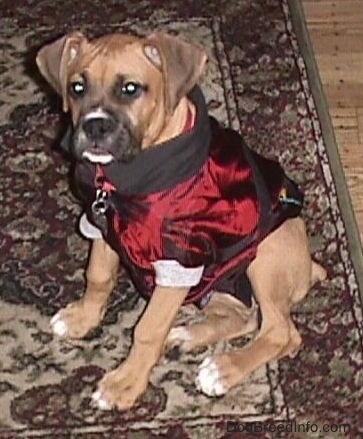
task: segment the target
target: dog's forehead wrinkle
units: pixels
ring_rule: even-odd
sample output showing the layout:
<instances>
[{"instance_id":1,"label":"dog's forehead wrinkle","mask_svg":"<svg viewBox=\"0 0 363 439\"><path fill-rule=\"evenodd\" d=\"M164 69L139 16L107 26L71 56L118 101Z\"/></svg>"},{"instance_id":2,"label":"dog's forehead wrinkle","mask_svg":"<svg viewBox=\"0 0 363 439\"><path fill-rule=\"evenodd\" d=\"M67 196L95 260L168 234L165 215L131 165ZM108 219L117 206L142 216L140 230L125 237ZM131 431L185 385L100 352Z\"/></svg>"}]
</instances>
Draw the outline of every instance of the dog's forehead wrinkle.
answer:
<instances>
[{"instance_id":1,"label":"dog's forehead wrinkle","mask_svg":"<svg viewBox=\"0 0 363 439\"><path fill-rule=\"evenodd\" d=\"M108 39L104 39L96 40L90 44L90 50L83 54L77 63L74 67L74 71L81 75L84 71L89 77L91 82L98 83L104 88L109 87L113 84L116 85L116 78L123 78L126 80L138 82L144 85L148 83L150 78L156 78L156 75L160 75L159 70L150 62L145 63L146 58L139 40L126 38L125 40L116 35L113 43L110 47L107 43ZM124 42L122 46L119 41Z\"/></svg>"},{"instance_id":2,"label":"dog's forehead wrinkle","mask_svg":"<svg viewBox=\"0 0 363 439\"><path fill-rule=\"evenodd\" d=\"M106 35L95 40L91 41L91 46L93 50L97 55L101 56L105 56L109 58L115 55L122 53L130 48L132 50L139 41L139 38L131 35L117 34L113 34L109 35Z\"/></svg>"}]
</instances>

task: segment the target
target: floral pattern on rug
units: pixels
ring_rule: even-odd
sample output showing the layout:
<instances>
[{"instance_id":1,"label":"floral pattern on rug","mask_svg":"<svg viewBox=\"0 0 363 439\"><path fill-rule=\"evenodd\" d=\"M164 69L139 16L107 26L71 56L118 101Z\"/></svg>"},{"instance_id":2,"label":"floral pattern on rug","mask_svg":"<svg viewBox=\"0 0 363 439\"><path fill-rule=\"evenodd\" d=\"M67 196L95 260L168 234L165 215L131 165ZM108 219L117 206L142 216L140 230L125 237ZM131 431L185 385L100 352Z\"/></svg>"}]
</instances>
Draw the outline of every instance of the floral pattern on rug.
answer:
<instances>
[{"instance_id":1,"label":"floral pattern on rug","mask_svg":"<svg viewBox=\"0 0 363 439\"><path fill-rule=\"evenodd\" d=\"M3 1L0 22L0 47L4 56L0 62L0 131L1 177L0 200L2 207L0 218L0 438L31 432L41 437L63 438L140 437L150 438L233 437L226 430L226 421L235 420L241 422L291 420L325 423L350 423L352 431L361 432L362 368L362 319L359 293L327 153L304 65L290 21L286 0L248 0L209 2L143 0L139 2L128 2L121 8L118 2L91 0L83 10L75 11L74 3L67 0L55 3L49 0ZM111 31L128 31L146 34L157 29L179 34L205 47L210 57L208 69L201 84L211 112L224 123L242 132L250 147L281 162L287 172L305 191L306 202L303 212L311 238L314 255L328 270L329 280L315 287L293 313L305 345L296 358L273 363L257 371L244 383L222 398L210 399L198 393L194 385L196 368L206 355L232 348L231 344L221 343L193 354L163 357L153 372L149 388L137 407L125 413L96 411L89 406L91 392L104 372L114 367L127 355L134 325L145 305L124 273L120 274L117 287L102 325L81 341L60 340L50 333L49 319L58 309L82 294L88 243L78 235L76 224L81 208L70 190L70 163L56 148L66 122L58 98L48 90L35 68L34 57L38 47L61 34L79 28L91 36ZM195 309L186 306L179 318L180 322L189 322L200 317ZM233 342L234 346L246 343L244 339Z\"/></svg>"}]
</instances>

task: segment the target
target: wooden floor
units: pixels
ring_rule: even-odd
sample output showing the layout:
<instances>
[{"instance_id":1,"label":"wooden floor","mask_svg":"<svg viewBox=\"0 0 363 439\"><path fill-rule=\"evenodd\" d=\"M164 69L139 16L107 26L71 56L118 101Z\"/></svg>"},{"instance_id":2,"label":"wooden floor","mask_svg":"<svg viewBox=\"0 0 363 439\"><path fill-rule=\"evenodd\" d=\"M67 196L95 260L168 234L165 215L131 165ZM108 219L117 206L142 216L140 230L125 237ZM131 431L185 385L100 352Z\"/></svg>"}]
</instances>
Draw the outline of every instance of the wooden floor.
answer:
<instances>
[{"instance_id":1,"label":"wooden floor","mask_svg":"<svg viewBox=\"0 0 363 439\"><path fill-rule=\"evenodd\" d=\"M306 16L307 23L315 54L321 78L327 99L341 158L362 240L363 236L363 0L302 0Z\"/></svg>"}]
</instances>

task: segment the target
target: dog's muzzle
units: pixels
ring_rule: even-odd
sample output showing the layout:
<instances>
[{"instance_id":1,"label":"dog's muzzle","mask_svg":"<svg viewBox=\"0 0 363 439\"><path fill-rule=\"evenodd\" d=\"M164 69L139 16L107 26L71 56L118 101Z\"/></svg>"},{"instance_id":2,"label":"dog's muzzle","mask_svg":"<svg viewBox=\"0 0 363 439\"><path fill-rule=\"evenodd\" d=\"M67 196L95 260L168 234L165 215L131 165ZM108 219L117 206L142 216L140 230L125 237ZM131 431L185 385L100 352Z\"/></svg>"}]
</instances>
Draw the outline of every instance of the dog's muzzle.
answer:
<instances>
[{"instance_id":1,"label":"dog's muzzle","mask_svg":"<svg viewBox=\"0 0 363 439\"><path fill-rule=\"evenodd\" d=\"M82 128L88 139L95 142L102 141L106 137L110 135L115 131L117 124L113 117L111 116L95 113L95 116L91 113L86 116L82 124Z\"/></svg>"},{"instance_id":2,"label":"dog's muzzle","mask_svg":"<svg viewBox=\"0 0 363 439\"><path fill-rule=\"evenodd\" d=\"M86 113L80 120L75 130L73 138L73 147L76 158L89 160L91 163L108 164L114 160L129 161L136 155L140 148L140 143L134 135L127 117L116 118L114 115L103 110L97 110Z\"/></svg>"}]
</instances>

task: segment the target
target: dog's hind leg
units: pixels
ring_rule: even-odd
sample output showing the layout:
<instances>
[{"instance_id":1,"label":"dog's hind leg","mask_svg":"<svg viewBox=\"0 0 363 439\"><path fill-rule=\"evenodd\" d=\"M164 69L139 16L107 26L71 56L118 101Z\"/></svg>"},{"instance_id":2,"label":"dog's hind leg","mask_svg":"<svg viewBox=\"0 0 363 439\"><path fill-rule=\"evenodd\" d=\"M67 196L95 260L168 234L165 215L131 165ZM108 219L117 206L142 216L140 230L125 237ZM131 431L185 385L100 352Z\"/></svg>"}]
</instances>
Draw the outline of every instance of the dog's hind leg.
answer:
<instances>
[{"instance_id":1,"label":"dog's hind leg","mask_svg":"<svg viewBox=\"0 0 363 439\"><path fill-rule=\"evenodd\" d=\"M258 325L258 311L257 307L249 308L232 296L224 293L214 292L210 301L203 310L203 321L186 326L179 326L172 328L168 336L165 349L170 350L171 348L178 347L183 351L187 352L223 340L228 340L243 336L257 329Z\"/></svg>"},{"instance_id":2,"label":"dog's hind leg","mask_svg":"<svg viewBox=\"0 0 363 439\"><path fill-rule=\"evenodd\" d=\"M82 338L92 329L98 326L104 315L108 299L112 291L116 281L119 264L119 258L117 254L106 242L101 239L95 239L92 243L91 251L88 266L86 272L86 289L82 298L76 301L71 303L57 313L51 320L51 325L54 333L60 336L75 338Z\"/></svg>"},{"instance_id":3,"label":"dog's hind leg","mask_svg":"<svg viewBox=\"0 0 363 439\"><path fill-rule=\"evenodd\" d=\"M243 348L223 354L206 358L199 367L196 383L197 388L209 396L216 396L224 394L232 387L240 383L251 373L256 369L272 359L277 358L279 354L289 344L289 326L284 317L275 306L271 300L270 302L265 302L261 310L265 316L258 334L253 341L248 344Z\"/></svg>"},{"instance_id":4,"label":"dog's hind leg","mask_svg":"<svg viewBox=\"0 0 363 439\"><path fill-rule=\"evenodd\" d=\"M290 313L290 305L286 312L286 318L289 323L289 342L279 354L277 359L283 358L288 355L292 358L296 355L302 342L301 337L294 323L291 318ZM311 266L311 272L310 287L314 284L319 281L323 281L326 277L327 274L325 269L314 261L312 261ZM305 296L307 291L305 286L298 290L294 290L293 294L291 298L291 304L293 305L297 303Z\"/></svg>"},{"instance_id":5,"label":"dog's hind leg","mask_svg":"<svg viewBox=\"0 0 363 439\"><path fill-rule=\"evenodd\" d=\"M259 332L255 338L243 348L222 355L206 358L200 366L196 382L197 387L204 393L211 396L224 394L231 387L240 383L252 372L266 363L295 352L302 341L289 315L292 304L306 295L313 281L324 277L325 273L323 269L319 270L320 276L312 279L313 275L317 273L316 265L313 272L313 265L309 252L307 239L304 225L300 218L286 221L286 222L270 235L259 245L256 258L250 265L247 271L256 299L259 304L262 317L262 322Z\"/></svg>"}]
</instances>

